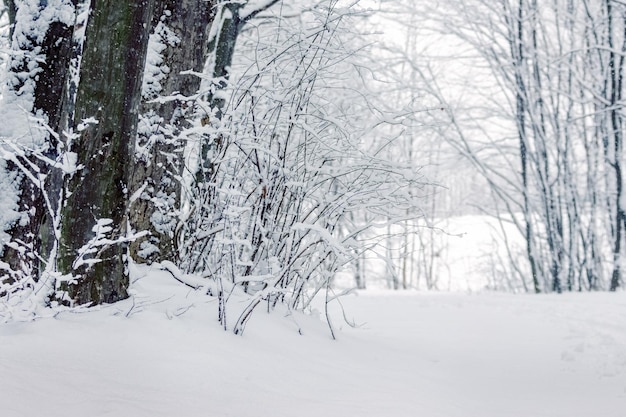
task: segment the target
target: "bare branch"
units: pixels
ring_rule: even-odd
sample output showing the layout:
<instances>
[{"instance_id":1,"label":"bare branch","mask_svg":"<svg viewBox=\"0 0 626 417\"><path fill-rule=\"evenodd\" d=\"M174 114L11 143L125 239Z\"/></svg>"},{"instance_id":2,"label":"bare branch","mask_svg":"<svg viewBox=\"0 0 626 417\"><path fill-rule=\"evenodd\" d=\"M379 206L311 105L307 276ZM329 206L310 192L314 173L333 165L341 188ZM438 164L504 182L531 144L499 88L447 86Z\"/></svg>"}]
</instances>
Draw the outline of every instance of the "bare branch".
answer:
<instances>
[{"instance_id":1,"label":"bare branch","mask_svg":"<svg viewBox=\"0 0 626 417\"><path fill-rule=\"evenodd\" d=\"M255 17L260 13L267 10L280 0L259 0L257 1L249 1L241 10L239 14L240 21L242 25L249 21Z\"/></svg>"}]
</instances>

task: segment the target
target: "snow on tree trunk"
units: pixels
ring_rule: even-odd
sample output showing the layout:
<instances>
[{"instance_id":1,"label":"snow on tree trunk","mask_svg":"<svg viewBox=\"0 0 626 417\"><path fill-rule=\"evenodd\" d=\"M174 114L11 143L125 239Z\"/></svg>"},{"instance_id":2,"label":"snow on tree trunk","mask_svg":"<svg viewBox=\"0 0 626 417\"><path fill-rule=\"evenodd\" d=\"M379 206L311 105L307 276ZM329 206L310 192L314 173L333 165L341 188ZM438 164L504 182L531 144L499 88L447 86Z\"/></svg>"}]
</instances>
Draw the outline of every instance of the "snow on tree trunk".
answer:
<instances>
[{"instance_id":1,"label":"snow on tree trunk","mask_svg":"<svg viewBox=\"0 0 626 417\"><path fill-rule=\"evenodd\" d=\"M175 228L178 221L181 205L181 179L183 171L185 141L180 134L183 129L190 127L189 119L194 108L193 97L198 93L201 79L196 75L182 72L190 70L201 74L208 52L209 27L213 17L213 6L211 2L195 0L168 0L163 2L154 17L153 32L150 39L142 92L144 103L142 107L130 189L141 194L131 203L130 218L132 227L139 231L149 230L150 235L136 240L130 246L132 257L138 261L176 261L178 252L175 235ZM160 97L167 97L163 100L156 100Z\"/></svg>"},{"instance_id":2,"label":"snow on tree trunk","mask_svg":"<svg viewBox=\"0 0 626 417\"><path fill-rule=\"evenodd\" d=\"M6 176L13 179L12 190L19 199L17 205L12 208L14 215L4 213L3 218L11 217L2 256L9 280L19 280L29 277L37 278L39 274L39 257L41 250L41 242L38 238L39 230L47 211L42 189L50 165L42 159L55 160L58 153L58 140L54 132L58 131L63 90L69 64L75 5L69 0L55 0L44 3L31 0L5 1L11 23L12 53L9 66L3 111L12 122L2 129L2 136L12 137L13 146L6 149ZM29 114L32 120L27 117L25 111Z\"/></svg>"}]
</instances>

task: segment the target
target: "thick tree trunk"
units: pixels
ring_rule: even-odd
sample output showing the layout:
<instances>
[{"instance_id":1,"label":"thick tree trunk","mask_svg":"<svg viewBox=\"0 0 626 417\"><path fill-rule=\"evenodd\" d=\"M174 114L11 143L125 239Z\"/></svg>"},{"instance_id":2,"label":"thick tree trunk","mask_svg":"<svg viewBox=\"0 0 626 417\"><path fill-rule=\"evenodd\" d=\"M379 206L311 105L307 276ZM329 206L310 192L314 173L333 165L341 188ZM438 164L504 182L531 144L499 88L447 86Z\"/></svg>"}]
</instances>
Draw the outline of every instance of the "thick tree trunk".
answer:
<instances>
[{"instance_id":1,"label":"thick tree trunk","mask_svg":"<svg viewBox=\"0 0 626 417\"><path fill-rule=\"evenodd\" d=\"M127 255L127 211L129 172L136 135L141 87L150 24L155 0L93 0L91 13L88 21L81 68L81 75L74 116L76 137L71 141L70 150L76 154L80 169L65 181L67 199L63 205L58 265L59 272L71 275L73 279L65 286L69 296L77 304L113 302L127 297L128 278Z\"/></svg>"},{"instance_id":2,"label":"thick tree trunk","mask_svg":"<svg viewBox=\"0 0 626 417\"><path fill-rule=\"evenodd\" d=\"M143 189L139 198L131 203L130 217L132 227L138 231L149 231L150 235L131 242L131 254L136 261L177 261L178 252L175 231L181 206L181 179L183 172L183 151L186 143L177 135L188 126L187 118L195 107L191 97L199 92L201 79L196 75L180 73L190 70L201 74L207 58L210 26L214 11L213 3L202 0L167 0L162 2L153 20L155 42L161 44L162 67L167 67L168 71L160 82L161 91L144 92L144 100L149 101L161 96L167 97L176 94L179 98L160 103L144 103L141 112L149 132L139 132L137 147L143 152L137 152L133 167L131 189L133 193Z\"/></svg>"}]
</instances>

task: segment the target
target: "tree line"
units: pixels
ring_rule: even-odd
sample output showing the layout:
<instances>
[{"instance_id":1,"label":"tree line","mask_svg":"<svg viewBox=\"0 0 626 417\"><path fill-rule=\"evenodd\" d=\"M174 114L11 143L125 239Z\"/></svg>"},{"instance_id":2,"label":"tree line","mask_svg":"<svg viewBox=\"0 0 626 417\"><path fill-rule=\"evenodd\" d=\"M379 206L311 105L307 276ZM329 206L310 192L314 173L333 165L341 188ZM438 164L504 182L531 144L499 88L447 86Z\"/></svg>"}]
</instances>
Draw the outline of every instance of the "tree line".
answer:
<instances>
[{"instance_id":1,"label":"tree line","mask_svg":"<svg viewBox=\"0 0 626 417\"><path fill-rule=\"evenodd\" d=\"M444 56L407 59L419 80L416 90L422 93L424 100L443 110L425 113L422 118L424 124L432 126L430 132L469 161L482 176L492 203L483 205L485 213L500 219L506 253L504 286L516 290L540 292L615 290L623 286L624 233L626 225L623 190L624 70L626 51L626 5L620 1L559 0L555 1L527 0L448 0L445 8L426 6L417 11L415 5L400 1L394 2L393 15L409 15L421 23L411 25L413 35L426 40L434 36L444 36L469 72L479 75L465 80L454 95L444 83L446 63L437 62ZM508 223L514 225L517 233L506 232ZM517 236L522 236L524 247L516 246Z\"/></svg>"}]
</instances>

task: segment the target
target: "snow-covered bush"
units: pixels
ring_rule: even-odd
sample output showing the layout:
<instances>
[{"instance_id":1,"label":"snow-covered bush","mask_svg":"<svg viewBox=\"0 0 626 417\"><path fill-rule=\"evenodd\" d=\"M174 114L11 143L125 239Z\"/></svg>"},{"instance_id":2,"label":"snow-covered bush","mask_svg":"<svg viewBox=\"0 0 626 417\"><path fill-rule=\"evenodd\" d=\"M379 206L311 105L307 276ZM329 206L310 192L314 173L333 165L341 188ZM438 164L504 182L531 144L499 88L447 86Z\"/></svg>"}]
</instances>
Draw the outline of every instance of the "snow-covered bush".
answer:
<instances>
[{"instance_id":1,"label":"snow-covered bush","mask_svg":"<svg viewBox=\"0 0 626 417\"><path fill-rule=\"evenodd\" d=\"M359 57L348 39L355 35L351 30L352 9L340 9L331 1L315 9L299 14L299 19L265 20L244 32L229 88L219 93L229 98L220 121L213 119L205 128L205 139L214 143L207 156L211 163L206 167L203 180L192 191L192 210L181 247L184 271L214 279L216 295L220 298L220 321L225 328L232 327L235 333L241 333L254 309L264 302L270 307L282 302L291 309L306 309L317 294L333 300L332 284L335 275L377 242L359 240L368 230L419 216L417 191L423 184L423 179L411 167L383 158L385 145L367 141L368 130L382 122L372 98L360 92ZM229 302L233 293L245 294L247 302Z\"/></svg>"}]
</instances>

